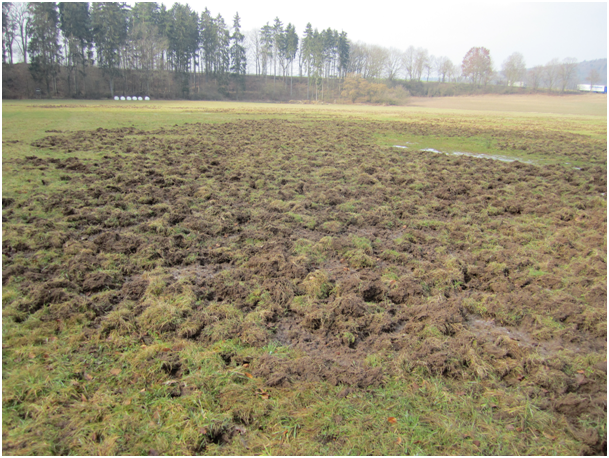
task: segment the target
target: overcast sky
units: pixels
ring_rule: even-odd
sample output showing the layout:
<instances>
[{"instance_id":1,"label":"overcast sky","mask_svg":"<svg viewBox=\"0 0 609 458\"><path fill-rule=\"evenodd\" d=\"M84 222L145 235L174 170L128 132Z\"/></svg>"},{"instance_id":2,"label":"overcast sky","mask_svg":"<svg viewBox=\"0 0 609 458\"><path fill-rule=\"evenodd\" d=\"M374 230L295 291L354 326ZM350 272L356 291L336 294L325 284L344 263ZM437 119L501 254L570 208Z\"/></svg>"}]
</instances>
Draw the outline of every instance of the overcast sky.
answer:
<instances>
[{"instance_id":1,"label":"overcast sky","mask_svg":"<svg viewBox=\"0 0 609 458\"><path fill-rule=\"evenodd\" d=\"M221 14L230 27L235 13L239 12L243 31L261 27L267 22L272 23L277 15L284 25L293 23L300 37L308 21L319 30L330 27L339 31L346 31L350 40L406 50L410 45L426 48L432 56L447 56L456 64L460 64L464 56L471 47L482 46L489 49L495 66L499 71L504 60L514 52L519 52L524 56L527 67L546 64L550 59L573 57L580 61L607 58L607 2L581 3L508 3L486 2L475 3L396 0L357 1L313 0L220 0L194 1L181 1L200 13L206 6L213 15ZM168 9L175 3L162 1Z\"/></svg>"}]
</instances>

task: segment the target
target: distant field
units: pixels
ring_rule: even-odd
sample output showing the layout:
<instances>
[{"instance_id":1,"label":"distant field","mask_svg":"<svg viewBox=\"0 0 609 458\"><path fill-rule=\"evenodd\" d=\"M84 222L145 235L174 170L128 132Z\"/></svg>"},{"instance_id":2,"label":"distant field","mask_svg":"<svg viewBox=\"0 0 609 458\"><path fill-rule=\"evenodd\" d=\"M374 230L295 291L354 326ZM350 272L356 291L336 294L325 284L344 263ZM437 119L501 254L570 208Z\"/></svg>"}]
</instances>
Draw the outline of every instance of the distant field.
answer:
<instances>
[{"instance_id":1,"label":"distant field","mask_svg":"<svg viewBox=\"0 0 609 458\"><path fill-rule=\"evenodd\" d=\"M528 99L496 97L414 100L406 107L198 102L21 101L3 103L2 265L3 451L4 455L551 455L606 454L607 255L606 244L607 114L598 114L601 96L537 97Z\"/></svg>"},{"instance_id":2,"label":"distant field","mask_svg":"<svg viewBox=\"0 0 609 458\"><path fill-rule=\"evenodd\" d=\"M570 115L601 116L607 116L607 94L550 95L494 95L451 97L440 97L432 98L412 97L408 106L430 109L439 109L506 112L539 113Z\"/></svg>"}]
</instances>

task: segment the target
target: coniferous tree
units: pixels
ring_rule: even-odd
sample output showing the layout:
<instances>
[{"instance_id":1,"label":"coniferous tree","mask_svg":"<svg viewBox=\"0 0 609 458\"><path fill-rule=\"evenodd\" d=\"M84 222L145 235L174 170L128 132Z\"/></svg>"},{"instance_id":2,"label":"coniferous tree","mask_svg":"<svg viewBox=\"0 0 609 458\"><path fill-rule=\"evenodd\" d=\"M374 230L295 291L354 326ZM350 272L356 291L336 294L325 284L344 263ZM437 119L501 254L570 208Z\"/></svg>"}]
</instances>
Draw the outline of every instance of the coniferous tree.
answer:
<instances>
[{"instance_id":1,"label":"coniferous tree","mask_svg":"<svg viewBox=\"0 0 609 458\"><path fill-rule=\"evenodd\" d=\"M310 89L311 73L313 50L314 31L313 31L311 23L307 23L304 33L301 49L301 54L304 66L306 71L307 77L307 99L310 100Z\"/></svg>"},{"instance_id":2,"label":"coniferous tree","mask_svg":"<svg viewBox=\"0 0 609 458\"><path fill-rule=\"evenodd\" d=\"M286 39L286 58L288 63L290 67L290 95L292 95L293 71L293 63L296 57L298 50L298 45L299 39L294 26L290 22L286 27Z\"/></svg>"},{"instance_id":3,"label":"coniferous tree","mask_svg":"<svg viewBox=\"0 0 609 458\"><path fill-rule=\"evenodd\" d=\"M87 63L91 61L92 53L91 49L92 45L91 23L90 19L89 4L86 2L59 2L59 8L60 28L63 34L65 40L66 64L68 71L68 82L69 92L72 92L71 79L73 75L74 89L74 93L79 95L79 82L78 73L82 77L83 83L86 75L86 69Z\"/></svg>"},{"instance_id":4,"label":"coniferous tree","mask_svg":"<svg viewBox=\"0 0 609 458\"><path fill-rule=\"evenodd\" d=\"M277 73L277 61L281 59L280 51L283 47L283 23L282 23L277 16L272 27L272 32L273 40L272 38L273 56L273 80L275 84Z\"/></svg>"},{"instance_id":5,"label":"coniferous tree","mask_svg":"<svg viewBox=\"0 0 609 458\"><path fill-rule=\"evenodd\" d=\"M346 75L350 59L350 44L346 32L342 31L338 38L338 49L339 71L339 77L343 79Z\"/></svg>"},{"instance_id":6,"label":"coniferous tree","mask_svg":"<svg viewBox=\"0 0 609 458\"><path fill-rule=\"evenodd\" d=\"M231 36L230 56L231 60L231 65L230 70L236 81L238 88L244 89L244 74L245 76L247 66L246 51L243 45L244 39L244 35L241 33L240 18L236 12L233 22L233 32Z\"/></svg>"},{"instance_id":7,"label":"coniferous tree","mask_svg":"<svg viewBox=\"0 0 609 458\"><path fill-rule=\"evenodd\" d=\"M198 49L199 39L199 31L198 26L199 18L197 13L191 10L189 6L175 3L169 12L170 14L170 20L167 28L168 46L168 57L175 72L179 72L188 73L192 62Z\"/></svg>"},{"instance_id":8,"label":"coniferous tree","mask_svg":"<svg viewBox=\"0 0 609 458\"><path fill-rule=\"evenodd\" d=\"M57 4L54 2L38 2L36 3L30 3L32 18L31 25L31 39L29 45L29 50L31 57L30 71L35 81L44 82L46 86L46 93L49 98L52 92L52 88L56 89L55 79L60 70L61 48L59 41L59 17L57 9Z\"/></svg>"},{"instance_id":9,"label":"coniferous tree","mask_svg":"<svg viewBox=\"0 0 609 458\"><path fill-rule=\"evenodd\" d=\"M230 75L230 33L226 26L224 20L219 13L215 20L217 37L217 49L215 63L216 70L215 75L221 93L226 93L228 84L228 79Z\"/></svg>"},{"instance_id":10,"label":"coniferous tree","mask_svg":"<svg viewBox=\"0 0 609 458\"><path fill-rule=\"evenodd\" d=\"M129 30L128 35L129 47L132 54L132 67L140 71L145 88L141 88L148 96L150 93L150 83L154 70L163 68L164 56L168 46L167 40L159 30L160 26L162 8L157 3L151 2L137 2L131 11L129 18Z\"/></svg>"},{"instance_id":11,"label":"coniferous tree","mask_svg":"<svg viewBox=\"0 0 609 458\"><path fill-rule=\"evenodd\" d=\"M96 46L98 64L108 78L111 96L114 97L114 79L120 74L121 52L125 44L127 35L127 11L125 3L109 2L102 2L100 3L93 3L91 15L93 39Z\"/></svg>"},{"instance_id":12,"label":"coniferous tree","mask_svg":"<svg viewBox=\"0 0 609 458\"><path fill-rule=\"evenodd\" d=\"M216 24L207 7L201 15L199 27L200 41L200 49L202 53L201 59L204 64L205 73L207 77L211 76L214 72L214 66L217 47L217 41Z\"/></svg>"},{"instance_id":13,"label":"coniferous tree","mask_svg":"<svg viewBox=\"0 0 609 458\"><path fill-rule=\"evenodd\" d=\"M129 19L130 23L130 27L134 27L138 24L154 25L158 27L158 23L160 18L160 8L157 2L136 2L131 10Z\"/></svg>"}]
</instances>

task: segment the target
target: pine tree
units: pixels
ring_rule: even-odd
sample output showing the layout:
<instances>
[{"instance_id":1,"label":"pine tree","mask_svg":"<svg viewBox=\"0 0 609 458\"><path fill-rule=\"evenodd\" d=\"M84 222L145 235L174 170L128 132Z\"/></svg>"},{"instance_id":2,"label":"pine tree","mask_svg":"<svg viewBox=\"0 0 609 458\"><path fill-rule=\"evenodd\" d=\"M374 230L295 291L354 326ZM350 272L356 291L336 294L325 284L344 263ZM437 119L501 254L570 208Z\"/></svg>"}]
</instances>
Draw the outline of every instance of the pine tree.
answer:
<instances>
[{"instance_id":1,"label":"pine tree","mask_svg":"<svg viewBox=\"0 0 609 458\"><path fill-rule=\"evenodd\" d=\"M339 69L339 77L344 78L346 74L350 59L350 44L346 32L342 31L339 36L338 41L338 47Z\"/></svg>"},{"instance_id":2,"label":"pine tree","mask_svg":"<svg viewBox=\"0 0 609 458\"><path fill-rule=\"evenodd\" d=\"M46 86L46 93L49 98L51 95L52 86L56 86L56 77L59 73L60 69L61 48L59 42L59 19L56 2L37 3L30 3L32 13L31 30L31 38L29 46L29 50L31 57L30 71L35 81L44 82Z\"/></svg>"},{"instance_id":3,"label":"pine tree","mask_svg":"<svg viewBox=\"0 0 609 458\"><path fill-rule=\"evenodd\" d=\"M159 69L163 69L164 56L168 47L167 39L160 32L162 13L164 6L160 7L156 2L139 2L131 9L128 22L128 34L129 48L132 54L132 67L140 70L145 87L141 90L148 95L150 94L150 83L155 68ZM162 20L166 20L165 16Z\"/></svg>"},{"instance_id":4,"label":"pine tree","mask_svg":"<svg viewBox=\"0 0 609 458\"><path fill-rule=\"evenodd\" d=\"M313 51L313 46L314 34L311 23L307 23L304 33L301 50L302 59L303 59L306 71L307 77L307 99L310 100L310 89L311 71Z\"/></svg>"},{"instance_id":5,"label":"pine tree","mask_svg":"<svg viewBox=\"0 0 609 458\"><path fill-rule=\"evenodd\" d=\"M132 8L130 14L130 27L134 27L138 24L154 25L158 27L158 23L160 18L160 10L159 5L155 2L136 2Z\"/></svg>"},{"instance_id":6,"label":"pine tree","mask_svg":"<svg viewBox=\"0 0 609 458\"><path fill-rule=\"evenodd\" d=\"M230 33L226 26L225 22L222 16L219 13L215 20L217 37L217 47L215 68L216 68L215 76L221 93L226 94L228 85L228 79L230 75Z\"/></svg>"},{"instance_id":7,"label":"pine tree","mask_svg":"<svg viewBox=\"0 0 609 458\"><path fill-rule=\"evenodd\" d=\"M201 15L199 27L200 41L200 48L203 54L201 60L203 61L205 69L205 73L208 77L213 74L214 70L215 57L217 48L217 41L216 24L207 7Z\"/></svg>"},{"instance_id":8,"label":"pine tree","mask_svg":"<svg viewBox=\"0 0 609 458\"><path fill-rule=\"evenodd\" d=\"M261 46L262 60L262 75L266 77L267 75L270 60L272 60L273 56L273 31L270 25L268 23L261 28L260 35Z\"/></svg>"},{"instance_id":9,"label":"pine tree","mask_svg":"<svg viewBox=\"0 0 609 458\"><path fill-rule=\"evenodd\" d=\"M293 63L296 57L298 50L298 45L299 39L294 26L290 22L286 27L286 58L290 67L290 95L292 95L293 69Z\"/></svg>"},{"instance_id":10,"label":"pine tree","mask_svg":"<svg viewBox=\"0 0 609 458\"><path fill-rule=\"evenodd\" d=\"M244 89L244 77L247 67L245 46L243 46L244 36L241 32L240 19L238 13L236 13L233 22L233 33L231 36L231 42L230 51L231 65L230 69L234 78L236 79L237 87L237 94L239 88Z\"/></svg>"},{"instance_id":11,"label":"pine tree","mask_svg":"<svg viewBox=\"0 0 609 458\"><path fill-rule=\"evenodd\" d=\"M125 45L127 34L127 11L125 3L110 2L92 3L91 15L93 38L97 51L97 56L98 64L104 73L108 78L111 96L114 97L114 79L120 74L121 50Z\"/></svg>"},{"instance_id":12,"label":"pine tree","mask_svg":"<svg viewBox=\"0 0 609 458\"><path fill-rule=\"evenodd\" d=\"M276 78L277 74L277 60L282 57L280 55L280 50L283 46L282 47L283 35L283 25L281 21L276 17L272 28L273 42L272 40L273 52L273 76L274 74L273 82L275 83Z\"/></svg>"},{"instance_id":13,"label":"pine tree","mask_svg":"<svg viewBox=\"0 0 609 458\"><path fill-rule=\"evenodd\" d=\"M89 7L88 2L59 2L59 8L60 28L66 41L65 45L68 73L68 86L71 90L71 77L73 74L74 88L74 93L79 94L79 73L83 80L86 75L86 70L87 62L90 61L90 56L92 44L92 34ZM76 68L80 66L80 73Z\"/></svg>"}]
</instances>

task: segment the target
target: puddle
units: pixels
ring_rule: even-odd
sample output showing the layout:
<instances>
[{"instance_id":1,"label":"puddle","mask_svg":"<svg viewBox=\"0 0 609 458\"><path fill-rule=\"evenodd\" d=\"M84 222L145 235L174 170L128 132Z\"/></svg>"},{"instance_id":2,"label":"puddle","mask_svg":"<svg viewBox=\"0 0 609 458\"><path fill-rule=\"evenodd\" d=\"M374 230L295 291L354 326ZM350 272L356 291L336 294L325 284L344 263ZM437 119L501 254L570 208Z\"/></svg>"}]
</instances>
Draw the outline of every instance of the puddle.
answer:
<instances>
[{"instance_id":1,"label":"puddle","mask_svg":"<svg viewBox=\"0 0 609 458\"><path fill-rule=\"evenodd\" d=\"M535 162L528 160L524 160L520 158L516 157L511 157L499 155L493 155L481 153L477 153L461 152L457 151L453 152L444 152L431 148L427 148L419 150L425 152L430 152L440 154L444 154L450 156L464 156L476 158L497 160L504 162L519 162L528 164L532 164ZM394 147L399 148L407 148L406 146L398 145L394 145Z\"/></svg>"},{"instance_id":2,"label":"puddle","mask_svg":"<svg viewBox=\"0 0 609 458\"><path fill-rule=\"evenodd\" d=\"M493 320L486 320L478 316L471 316L467 322L468 329L480 340L493 343L501 336L506 336L516 342L519 347L532 350L544 357L551 357L564 350L568 350L572 352L577 353L596 351L606 345L604 339L591 339L586 341L572 342L566 341L559 337L557 337L547 340L538 340L528 332L524 330L496 325Z\"/></svg>"},{"instance_id":3,"label":"puddle","mask_svg":"<svg viewBox=\"0 0 609 458\"><path fill-rule=\"evenodd\" d=\"M491 320L485 320L481 318L468 321L469 330L478 337L490 342L494 342L499 337L505 335L517 342L518 346L532 349L537 348L545 357L548 353L538 342L534 342L529 334L514 329L510 329L506 327L498 326Z\"/></svg>"}]
</instances>

